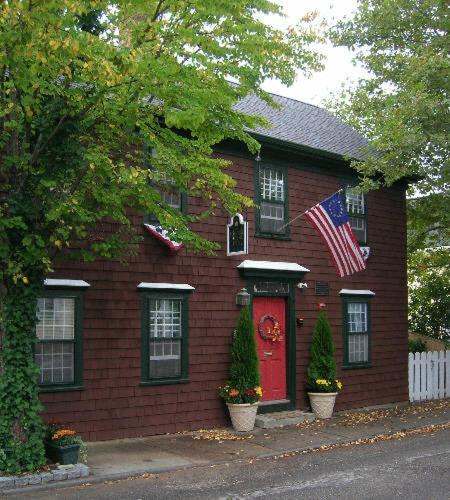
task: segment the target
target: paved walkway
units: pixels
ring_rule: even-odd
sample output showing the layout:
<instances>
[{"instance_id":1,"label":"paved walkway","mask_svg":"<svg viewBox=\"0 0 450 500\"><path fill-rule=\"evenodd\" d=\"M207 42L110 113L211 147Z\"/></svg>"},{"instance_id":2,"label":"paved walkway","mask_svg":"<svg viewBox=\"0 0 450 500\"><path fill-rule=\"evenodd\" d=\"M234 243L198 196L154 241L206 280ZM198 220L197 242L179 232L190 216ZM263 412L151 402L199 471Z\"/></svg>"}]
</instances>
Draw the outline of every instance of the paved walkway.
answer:
<instances>
[{"instance_id":1,"label":"paved walkway","mask_svg":"<svg viewBox=\"0 0 450 500\"><path fill-rule=\"evenodd\" d=\"M88 443L88 463L92 475L84 480L68 481L57 485L40 486L35 489L62 487L77 484L99 482L202 466L210 466L242 460L246 461L285 455L291 453L308 453L337 446L356 445L373 442L378 439L403 438L417 433L413 429L423 429L417 432L431 432L450 426L450 399L419 404L366 411L345 412L325 421L318 420L280 429L256 429L250 433L236 433L229 429L206 430L136 439L129 439L92 443Z\"/></svg>"},{"instance_id":2,"label":"paved walkway","mask_svg":"<svg viewBox=\"0 0 450 500\"><path fill-rule=\"evenodd\" d=\"M345 412L325 421L316 421L278 429L256 429L250 433L236 433L229 429L207 430L136 439L129 439L92 443L88 444L88 461L92 474L89 480L100 479L116 479L136 475L169 471L183 468L218 464L243 459L262 458L290 452L296 452L342 444L357 440L371 439L375 436L390 434L433 425L440 425L450 422L450 399L420 404L368 411Z\"/></svg>"}]
</instances>

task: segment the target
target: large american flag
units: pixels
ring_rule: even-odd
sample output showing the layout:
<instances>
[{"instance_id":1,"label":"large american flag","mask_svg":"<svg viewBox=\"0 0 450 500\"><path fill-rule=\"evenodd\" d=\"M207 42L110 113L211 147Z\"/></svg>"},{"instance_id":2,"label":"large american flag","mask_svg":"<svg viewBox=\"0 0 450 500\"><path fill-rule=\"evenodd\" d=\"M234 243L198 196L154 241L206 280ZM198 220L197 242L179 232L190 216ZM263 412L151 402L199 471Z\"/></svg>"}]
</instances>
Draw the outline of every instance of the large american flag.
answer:
<instances>
[{"instance_id":1,"label":"large american flag","mask_svg":"<svg viewBox=\"0 0 450 500\"><path fill-rule=\"evenodd\" d=\"M304 213L319 233L326 244L330 252L339 275L343 277L365 269L367 267L358 243L351 230L348 214L341 194L339 191Z\"/></svg>"}]
</instances>

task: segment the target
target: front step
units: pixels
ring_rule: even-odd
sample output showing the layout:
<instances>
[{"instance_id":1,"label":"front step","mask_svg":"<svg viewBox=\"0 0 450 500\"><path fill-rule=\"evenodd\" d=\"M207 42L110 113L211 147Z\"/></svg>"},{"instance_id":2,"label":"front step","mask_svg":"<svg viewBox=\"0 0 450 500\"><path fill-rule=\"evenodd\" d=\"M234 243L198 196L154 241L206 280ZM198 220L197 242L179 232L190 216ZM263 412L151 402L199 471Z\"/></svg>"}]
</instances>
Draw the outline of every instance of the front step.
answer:
<instances>
[{"instance_id":1,"label":"front step","mask_svg":"<svg viewBox=\"0 0 450 500\"><path fill-rule=\"evenodd\" d=\"M307 421L311 423L315 418L314 414L309 412L305 412L298 410L293 410L289 411L284 411L271 413L259 414L256 416L255 426L265 429L282 428L280 427L291 426Z\"/></svg>"}]
</instances>

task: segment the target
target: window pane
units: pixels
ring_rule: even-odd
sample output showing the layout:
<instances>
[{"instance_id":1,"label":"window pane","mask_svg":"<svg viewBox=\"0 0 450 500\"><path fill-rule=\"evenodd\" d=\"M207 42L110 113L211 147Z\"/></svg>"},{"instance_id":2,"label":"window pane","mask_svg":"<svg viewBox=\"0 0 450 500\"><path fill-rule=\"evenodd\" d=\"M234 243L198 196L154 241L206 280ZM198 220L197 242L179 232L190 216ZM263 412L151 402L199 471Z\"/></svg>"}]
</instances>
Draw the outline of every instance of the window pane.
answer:
<instances>
[{"instance_id":1,"label":"window pane","mask_svg":"<svg viewBox=\"0 0 450 500\"><path fill-rule=\"evenodd\" d=\"M75 299L71 298L38 298L37 310L38 322L36 328L36 333L38 338L43 340L56 339L74 339L75 305Z\"/></svg>"},{"instance_id":2,"label":"window pane","mask_svg":"<svg viewBox=\"0 0 450 500\"><path fill-rule=\"evenodd\" d=\"M171 207L175 209L181 210L181 194L179 190L173 190L171 191L162 193L162 197L165 203L166 203Z\"/></svg>"},{"instance_id":3,"label":"window pane","mask_svg":"<svg viewBox=\"0 0 450 500\"><path fill-rule=\"evenodd\" d=\"M261 199L266 200L284 202L284 179L283 172L280 170L269 168L261 168L260 174Z\"/></svg>"},{"instance_id":4,"label":"window pane","mask_svg":"<svg viewBox=\"0 0 450 500\"><path fill-rule=\"evenodd\" d=\"M150 341L149 350L150 354L149 359L149 374L150 378L173 378L181 376L181 340L176 340L162 341L158 340L154 341Z\"/></svg>"},{"instance_id":5,"label":"window pane","mask_svg":"<svg viewBox=\"0 0 450 500\"><path fill-rule=\"evenodd\" d=\"M366 223L365 219L356 217L349 217L350 223L351 228L354 235L358 242L365 242L366 240Z\"/></svg>"},{"instance_id":6,"label":"window pane","mask_svg":"<svg viewBox=\"0 0 450 500\"><path fill-rule=\"evenodd\" d=\"M260 281L254 284L254 292L275 293L289 293L289 283L279 282Z\"/></svg>"},{"instance_id":7,"label":"window pane","mask_svg":"<svg viewBox=\"0 0 450 500\"><path fill-rule=\"evenodd\" d=\"M283 231L284 221L284 205L273 203L262 202L260 208L260 227L261 231L265 232L278 233Z\"/></svg>"},{"instance_id":8,"label":"window pane","mask_svg":"<svg viewBox=\"0 0 450 500\"><path fill-rule=\"evenodd\" d=\"M65 342L51 342L41 343L37 342L35 352L35 360L40 369L40 374L39 383L44 384L70 384L74 382L74 344Z\"/></svg>"},{"instance_id":9,"label":"window pane","mask_svg":"<svg viewBox=\"0 0 450 500\"><path fill-rule=\"evenodd\" d=\"M364 215L365 213L364 199L364 195L355 191L354 189L348 188L346 190L346 194L347 210L349 214L353 214Z\"/></svg>"},{"instance_id":10,"label":"window pane","mask_svg":"<svg viewBox=\"0 0 450 500\"><path fill-rule=\"evenodd\" d=\"M367 303L348 303L347 309L348 315L348 333L354 333L367 332Z\"/></svg>"},{"instance_id":11,"label":"window pane","mask_svg":"<svg viewBox=\"0 0 450 500\"><path fill-rule=\"evenodd\" d=\"M149 334L151 338L166 338L181 337L181 300L177 299L152 299L150 302Z\"/></svg>"},{"instance_id":12,"label":"window pane","mask_svg":"<svg viewBox=\"0 0 450 500\"><path fill-rule=\"evenodd\" d=\"M356 334L348 336L349 348L349 363L364 362L368 362L368 334Z\"/></svg>"}]
</instances>

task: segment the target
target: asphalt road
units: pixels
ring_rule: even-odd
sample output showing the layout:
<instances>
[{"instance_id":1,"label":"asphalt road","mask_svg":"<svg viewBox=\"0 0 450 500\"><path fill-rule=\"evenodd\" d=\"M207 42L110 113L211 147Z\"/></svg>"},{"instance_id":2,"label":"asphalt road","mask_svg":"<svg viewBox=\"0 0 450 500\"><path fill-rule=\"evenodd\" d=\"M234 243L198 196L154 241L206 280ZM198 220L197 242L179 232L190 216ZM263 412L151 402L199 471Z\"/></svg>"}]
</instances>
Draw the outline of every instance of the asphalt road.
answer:
<instances>
[{"instance_id":1,"label":"asphalt road","mask_svg":"<svg viewBox=\"0 0 450 500\"><path fill-rule=\"evenodd\" d=\"M436 499L450 499L450 429L432 434L426 434L397 441L385 441L369 445L348 447L304 455L291 456L277 459L273 458L192 469L142 478L67 488L17 494L10 498L37 499L125 499L129 500L148 499L209 499L287 499L381 499L402 498L427 500Z\"/></svg>"}]
</instances>

